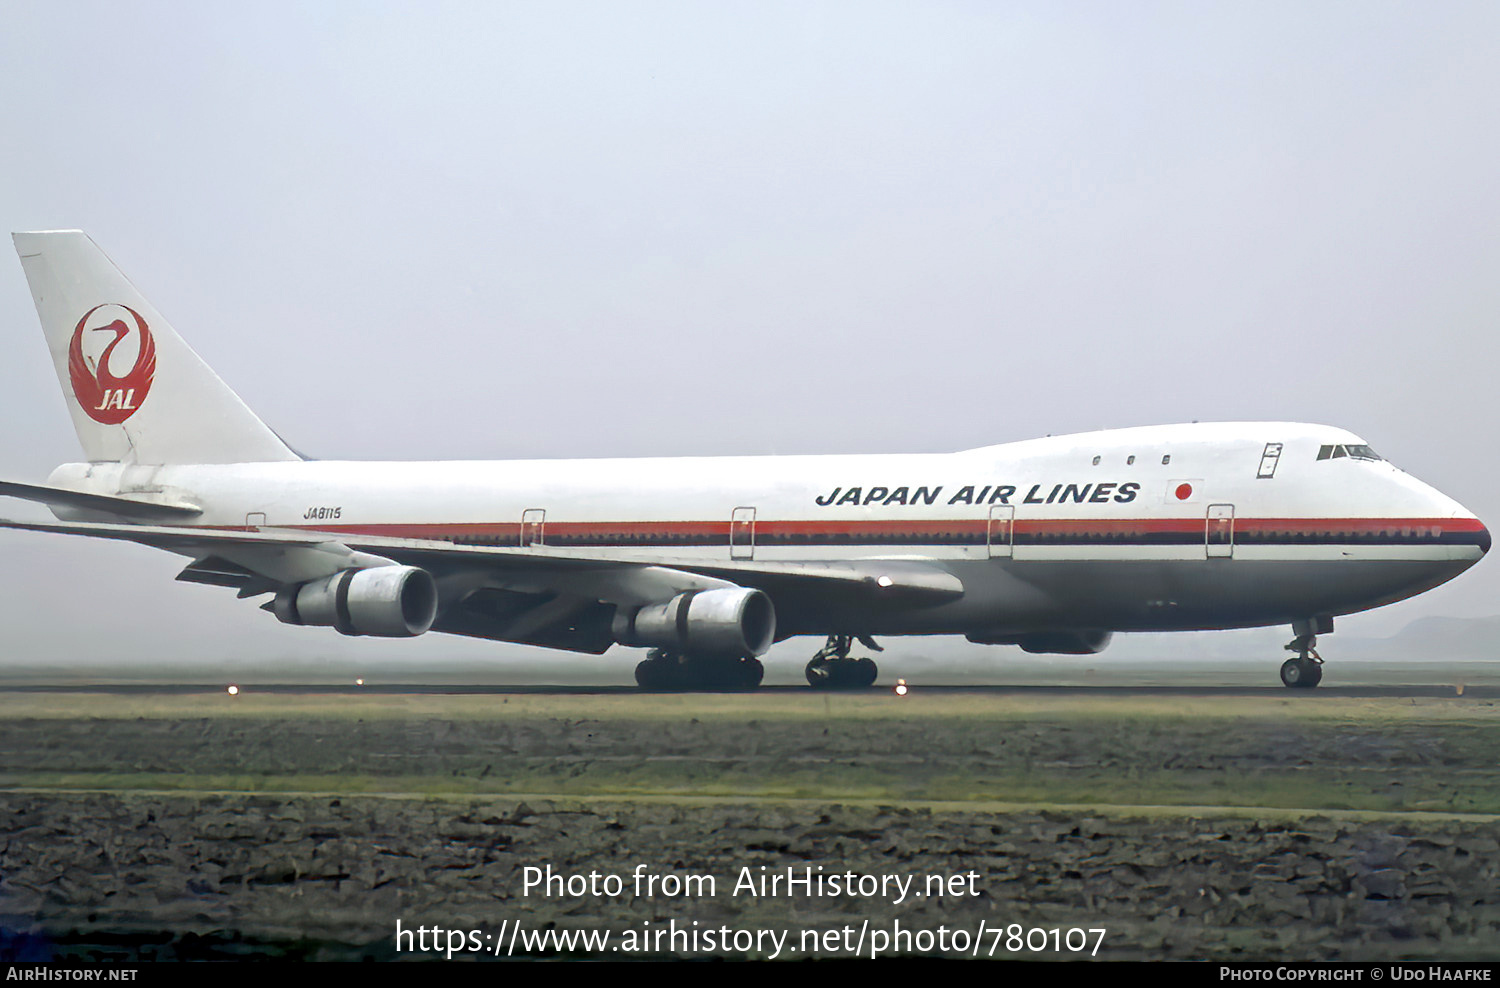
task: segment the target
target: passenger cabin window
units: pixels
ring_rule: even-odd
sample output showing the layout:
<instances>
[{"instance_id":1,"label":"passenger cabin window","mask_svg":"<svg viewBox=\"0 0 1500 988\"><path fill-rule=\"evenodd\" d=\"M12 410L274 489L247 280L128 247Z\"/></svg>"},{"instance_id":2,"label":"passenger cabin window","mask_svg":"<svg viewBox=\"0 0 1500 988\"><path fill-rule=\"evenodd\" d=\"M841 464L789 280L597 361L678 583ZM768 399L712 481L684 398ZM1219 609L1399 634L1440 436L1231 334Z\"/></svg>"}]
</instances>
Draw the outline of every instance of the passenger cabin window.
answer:
<instances>
[{"instance_id":1,"label":"passenger cabin window","mask_svg":"<svg viewBox=\"0 0 1500 988\"><path fill-rule=\"evenodd\" d=\"M1092 465L1096 466L1100 464L1101 460L1101 456L1095 455L1092 460Z\"/></svg>"},{"instance_id":2,"label":"passenger cabin window","mask_svg":"<svg viewBox=\"0 0 1500 988\"><path fill-rule=\"evenodd\" d=\"M1127 465L1133 465L1135 461L1136 457L1133 455L1127 457Z\"/></svg>"},{"instance_id":3,"label":"passenger cabin window","mask_svg":"<svg viewBox=\"0 0 1500 988\"><path fill-rule=\"evenodd\" d=\"M1167 465L1170 461L1170 454L1162 456L1162 465Z\"/></svg>"}]
</instances>

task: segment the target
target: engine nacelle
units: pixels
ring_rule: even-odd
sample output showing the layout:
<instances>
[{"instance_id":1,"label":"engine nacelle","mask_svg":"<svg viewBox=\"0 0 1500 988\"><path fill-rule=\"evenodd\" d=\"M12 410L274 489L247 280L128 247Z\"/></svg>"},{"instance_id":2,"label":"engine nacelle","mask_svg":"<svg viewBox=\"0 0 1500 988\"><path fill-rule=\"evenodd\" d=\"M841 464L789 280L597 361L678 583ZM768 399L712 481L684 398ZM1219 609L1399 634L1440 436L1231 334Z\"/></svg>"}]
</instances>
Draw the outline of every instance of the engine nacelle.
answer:
<instances>
[{"instance_id":1,"label":"engine nacelle","mask_svg":"<svg viewBox=\"0 0 1500 988\"><path fill-rule=\"evenodd\" d=\"M371 568L345 570L327 578L284 589L277 594L272 609L281 622L294 625L331 626L343 634L388 637L411 637L424 634L436 618L438 596L435 581L426 570L407 566L379 566Z\"/></svg>"},{"instance_id":2,"label":"engine nacelle","mask_svg":"<svg viewBox=\"0 0 1500 988\"><path fill-rule=\"evenodd\" d=\"M738 658L763 654L775 640L775 610L767 594L751 588L723 588L713 590L683 592L665 604L645 606L634 612L617 612L612 630L617 641L624 645L654 646L682 654L717 657Z\"/></svg>"},{"instance_id":3,"label":"engine nacelle","mask_svg":"<svg viewBox=\"0 0 1500 988\"><path fill-rule=\"evenodd\" d=\"M966 637L969 641L979 644L1008 645L1018 645L1026 652L1037 654L1095 654L1104 650L1112 639L1112 631L1082 630L1078 631L1062 631L1021 634L994 635L983 633L970 633Z\"/></svg>"}]
</instances>

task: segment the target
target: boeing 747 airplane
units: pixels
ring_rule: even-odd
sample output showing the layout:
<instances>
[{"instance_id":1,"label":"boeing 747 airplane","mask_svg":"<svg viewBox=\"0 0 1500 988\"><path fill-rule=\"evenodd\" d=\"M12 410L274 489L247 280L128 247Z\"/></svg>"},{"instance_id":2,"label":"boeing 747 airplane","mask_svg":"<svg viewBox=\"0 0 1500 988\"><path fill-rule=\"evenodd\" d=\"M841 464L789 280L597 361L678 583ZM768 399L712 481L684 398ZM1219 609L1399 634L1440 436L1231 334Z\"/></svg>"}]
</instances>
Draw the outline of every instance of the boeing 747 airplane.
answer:
<instances>
[{"instance_id":1,"label":"boeing 747 airplane","mask_svg":"<svg viewBox=\"0 0 1500 988\"><path fill-rule=\"evenodd\" d=\"M1477 562L1491 546L1487 528L1460 504L1381 459L1362 438L1339 428L1282 422L1169 425L1051 437L942 454L786 456L403 463L310 460L291 449L228 388L86 235L75 230L13 235L83 451L83 461L59 466L45 484L0 483L0 493L47 504L57 523L3 522L4 527L132 541L187 557L178 580L235 588L286 624L331 627L346 635L414 637L431 631L599 654L617 645L651 650L634 671L643 688L752 688L762 681L760 654L792 635L826 639L806 668L814 687L869 686L878 676L873 660L851 656L855 641L877 650L873 636L948 635L1040 653L1098 653L1115 633L1291 625L1293 636L1280 676L1287 687L1314 687L1323 675L1315 637L1332 631L1334 617L1399 601L1450 580Z\"/></svg>"}]
</instances>

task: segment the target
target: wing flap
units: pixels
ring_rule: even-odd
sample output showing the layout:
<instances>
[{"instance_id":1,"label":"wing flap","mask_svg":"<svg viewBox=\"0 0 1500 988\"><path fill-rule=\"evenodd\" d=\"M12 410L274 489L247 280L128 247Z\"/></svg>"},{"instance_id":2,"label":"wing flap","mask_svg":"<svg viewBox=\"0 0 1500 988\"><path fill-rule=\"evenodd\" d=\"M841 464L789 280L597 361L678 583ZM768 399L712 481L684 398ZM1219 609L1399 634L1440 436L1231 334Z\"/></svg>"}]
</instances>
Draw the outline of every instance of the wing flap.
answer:
<instances>
[{"instance_id":1,"label":"wing flap","mask_svg":"<svg viewBox=\"0 0 1500 988\"><path fill-rule=\"evenodd\" d=\"M213 556L209 556L194 561L182 570L175 579L178 581L236 588L242 588L257 579L256 575L244 567L229 560Z\"/></svg>"}]
</instances>

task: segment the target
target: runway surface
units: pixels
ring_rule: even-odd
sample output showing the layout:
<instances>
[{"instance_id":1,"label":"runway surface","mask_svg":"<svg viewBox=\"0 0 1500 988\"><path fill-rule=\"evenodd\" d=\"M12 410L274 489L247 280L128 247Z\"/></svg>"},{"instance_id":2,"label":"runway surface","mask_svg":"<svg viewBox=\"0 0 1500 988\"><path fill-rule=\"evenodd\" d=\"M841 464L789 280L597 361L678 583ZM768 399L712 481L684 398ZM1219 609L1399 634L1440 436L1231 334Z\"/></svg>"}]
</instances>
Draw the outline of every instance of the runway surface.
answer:
<instances>
[{"instance_id":1,"label":"runway surface","mask_svg":"<svg viewBox=\"0 0 1500 988\"><path fill-rule=\"evenodd\" d=\"M1390 685L1322 686L1309 690L1294 690L1279 686L1194 686L954 685L911 685L907 696L1086 696L1130 698L1135 697L1279 697L1288 699L1349 698L1388 699L1462 697L1470 699L1500 699L1500 685L1448 685L1394 684ZM244 696L253 693L297 695L381 695L484 696L521 695L552 696L809 696L894 696L893 686L878 686L863 690L816 691L800 686L766 686L749 693L709 691L658 692L628 686L455 684L247 684L235 686ZM0 685L0 693L40 693L138 695L175 695L225 692L222 684L106 683Z\"/></svg>"}]
</instances>

